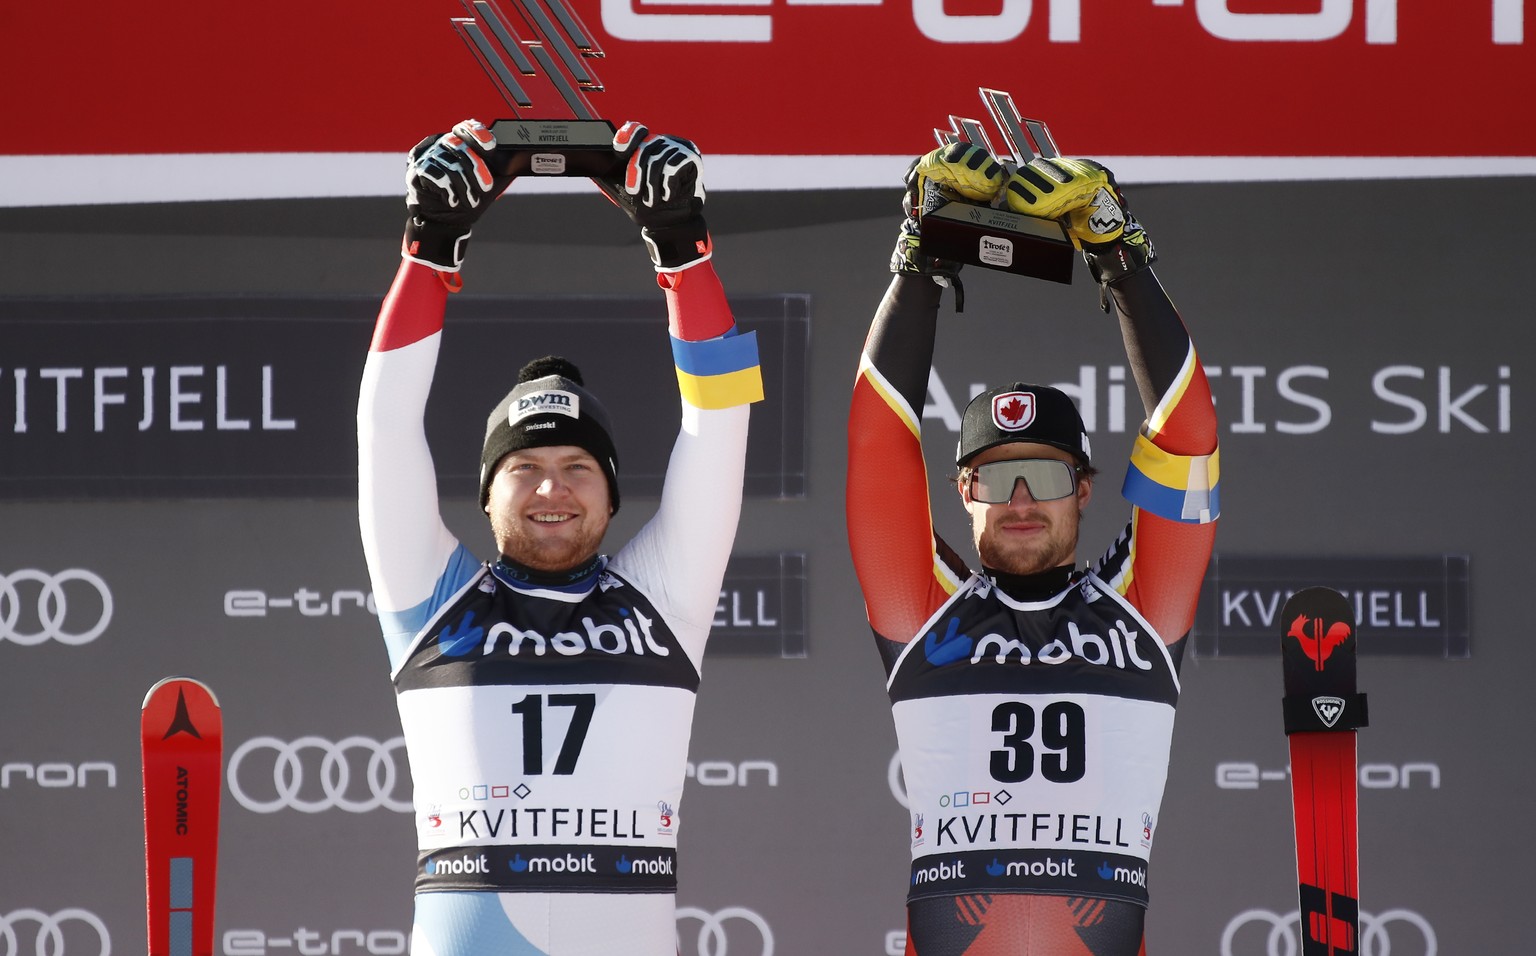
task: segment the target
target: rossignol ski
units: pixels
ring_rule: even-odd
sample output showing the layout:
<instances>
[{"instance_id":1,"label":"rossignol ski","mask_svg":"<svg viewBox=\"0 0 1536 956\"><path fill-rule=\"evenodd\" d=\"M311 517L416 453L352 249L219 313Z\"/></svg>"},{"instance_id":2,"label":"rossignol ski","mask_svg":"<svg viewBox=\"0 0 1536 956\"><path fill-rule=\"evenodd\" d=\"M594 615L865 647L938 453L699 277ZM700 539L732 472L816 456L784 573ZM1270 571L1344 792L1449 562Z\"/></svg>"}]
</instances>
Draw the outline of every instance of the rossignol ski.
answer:
<instances>
[{"instance_id":1,"label":"rossignol ski","mask_svg":"<svg viewBox=\"0 0 1536 956\"><path fill-rule=\"evenodd\" d=\"M217 851L222 764L222 719L218 702L207 686L196 680L178 677L161 680L148 691L142 707L141 728L148 943L148 956L213 956Z\"/></svg>"},{"instance_id":2,"label":"rossignol ski","mask_svg":"<svg viewBox=\"0 0 1536 956\"><path fill-rule=\"evenodd\" d=\"M1341 592L1316 586L1295 593L1285 603L1281 618L1284 677L1284 722L1289 741L1299 895L1302 956L1342 956L1359 953L1359 926L1356 729L1367 725L1366 697L1356 691L1356 639L1354 610Z\"/></svg>"}]
</instances>

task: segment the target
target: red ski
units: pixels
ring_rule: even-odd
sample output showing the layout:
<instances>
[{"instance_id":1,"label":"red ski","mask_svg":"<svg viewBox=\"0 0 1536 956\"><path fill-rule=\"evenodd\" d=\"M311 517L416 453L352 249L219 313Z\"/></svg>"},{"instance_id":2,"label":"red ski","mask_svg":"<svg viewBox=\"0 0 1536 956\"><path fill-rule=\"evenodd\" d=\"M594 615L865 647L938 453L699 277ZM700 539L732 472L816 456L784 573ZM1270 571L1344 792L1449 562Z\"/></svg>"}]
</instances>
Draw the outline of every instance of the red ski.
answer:
<instances>
[{"instance_id":1,"label":"red ski","mask_svg":"<svg viewBox=\"0 0 1536 956\"><path fill-rule=\"evenodd\" d=\"M217 849L222 778L222 720L218 702L207 686L191 678L168 678L155 683L144 699L141 718L144 824L147 901L148 956L213 956Z\"/></svg>"},{"instance_id":2,"label":"red ski","mask_svg":"<svg viewBox=\"0 0 1536 956\"><path fill-rule=\"evenodd\" d=\"M1356 639L1354 611L1343 594L1328 588L1307 588L1288 598L1281 615L1285 695L1284 702L1285 730L1289 738L1301 922L1302 956L1343 956L1360 953L1359 926L1356 729L1367 725L1366 695L1356 693Z\"/></svg>"}]
</instances>

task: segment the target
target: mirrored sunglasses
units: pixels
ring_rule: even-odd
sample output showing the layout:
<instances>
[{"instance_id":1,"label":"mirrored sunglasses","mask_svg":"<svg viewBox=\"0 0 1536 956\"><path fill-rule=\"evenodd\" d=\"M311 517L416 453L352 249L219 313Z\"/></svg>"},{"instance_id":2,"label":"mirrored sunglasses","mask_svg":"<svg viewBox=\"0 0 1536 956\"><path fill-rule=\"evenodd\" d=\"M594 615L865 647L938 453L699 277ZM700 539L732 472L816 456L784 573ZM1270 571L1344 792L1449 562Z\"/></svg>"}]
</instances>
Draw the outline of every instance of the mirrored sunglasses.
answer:
<instances>
[{"instance_id":1,"label":"mirrored sunglasses","mask_svg":"<svg viewBox=\"0 0 1536 956\"><path fill-rule=\"evenodd\" d=\"M1070 463L1054 459L1017 459L991 462L971 468L970 494L973 500L983 503L1005 503L1010 500L1017 482L1023 480L1032 499L1038 501L1047 501L1065 498L1075 493L1077 481L1077 469Z\"/></svg>"}]
</instances>

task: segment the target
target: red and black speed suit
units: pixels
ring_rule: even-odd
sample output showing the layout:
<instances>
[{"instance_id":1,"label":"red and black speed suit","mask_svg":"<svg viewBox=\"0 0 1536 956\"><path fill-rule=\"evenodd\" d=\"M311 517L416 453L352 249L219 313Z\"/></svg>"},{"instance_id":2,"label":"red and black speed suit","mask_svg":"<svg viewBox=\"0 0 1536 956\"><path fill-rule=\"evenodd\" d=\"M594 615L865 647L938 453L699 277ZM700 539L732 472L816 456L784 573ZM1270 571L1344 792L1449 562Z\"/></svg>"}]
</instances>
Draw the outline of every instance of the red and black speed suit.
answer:
<instances>
[{"instance_id":1,"label":"red and black speed suit","mask_svg":"<svg viewBox=\"0 0 1536 956\"><path fill-rule=\"evenodd\" d=\"M1217 425L1209 388L1182 320L1149 268L1115 281L1110 290L1147 417L1136 442L1126 492L1133 505L1128 526L1090 570L1063 569L1022 577L989 568L974 576L933 530L920 433L942 289L927 277L896 275L875 315L862 359L850 413L847 518L852 554L892 693L908 789L934 765L952 769L963 754L985 766L1007 730L1018 753L1051 760L1066 728L1085 736L1087 753L1111 752L1124 734L1141 732L1123 719L1129 705L1165 709L1170 735L1177 673L1214 537ZM1129 956L1143 950L1146 862L1158 807L1129 822L1104 815L1032 812L1052 803L1055 784L1043 771L1021 781L966 786L937 798L927 820L913 803L913 877L908 909L908 956ZM982 698L1000 712L1027 708L1031 722L971 726L964 740L904 728L900 708L911 705L977 709ZM1141 768L1105 767L1106 780L1142 773L1159 803L1168 760L1167 739ZM1126 658L1162 681L1162 689L1138 701L1111 668L1139 677ZM1050 718L1054 706L1078 721L1034 727L1035 710ZM992 629L983 642L956 632L962 626ZM1096 622L1108 622L1109 642L1086 632ZM1044 856L1029 847L1032 836L1052 851ZM1122 855L1089 856L1101 846ZM1069 868L1075 880L1054 879Z\"/></svg>"}]
</instances>

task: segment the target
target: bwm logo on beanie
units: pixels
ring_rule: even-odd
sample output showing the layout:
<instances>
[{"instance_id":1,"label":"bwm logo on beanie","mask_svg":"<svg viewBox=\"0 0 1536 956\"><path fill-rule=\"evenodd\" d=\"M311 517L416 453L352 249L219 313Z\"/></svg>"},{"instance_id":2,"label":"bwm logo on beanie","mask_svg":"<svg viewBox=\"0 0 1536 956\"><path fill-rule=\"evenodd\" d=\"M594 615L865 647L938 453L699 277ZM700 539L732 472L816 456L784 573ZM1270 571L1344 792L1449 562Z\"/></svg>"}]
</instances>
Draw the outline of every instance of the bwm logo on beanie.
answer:
<instances>
[{"instance_id":1,"label":"bwm logo on beanie","mask_svg":"<svg viewBox=\"0 0 1536 956\"><path fill-rule=\"evenodd\" d=\"M596 397L586 390L579 369L568 360L554 355L530 361L519 371L517 384L489 414L481 458L479 500L484 508L497 464L508 453L529 448L568 445L579 447L591 454L598 462L608 481L612 507L616 512L619 500L617 481L618 456L610 433L608 415Z\"/></svg>"},{"instance_id":2,"label":"bwm logo on beanie","mask_svg":"<svg viewBox=\"0 0 1536 956\"><path fill-rule=\"evenodd\" d=\"M991 403L991 414L993 422L998 428L1008 432L1019 431L1027 428L1035 421L1037 405L1034 393L1027 391L1007 391L993 397Z\"/></svg>"},{"instance_id":3,"label":"bwm logo on beanie","mask_svg":"<svg viewBox=\"0 0 1536 956\"><path fill-rule=\"evenodd\" d=\"M580 396L573 392L560 389L544 389L519 396L508 407L508 425L515 425L524 418L541 414L559 414L580 419Z\"/></svg>"}]
</instances>

